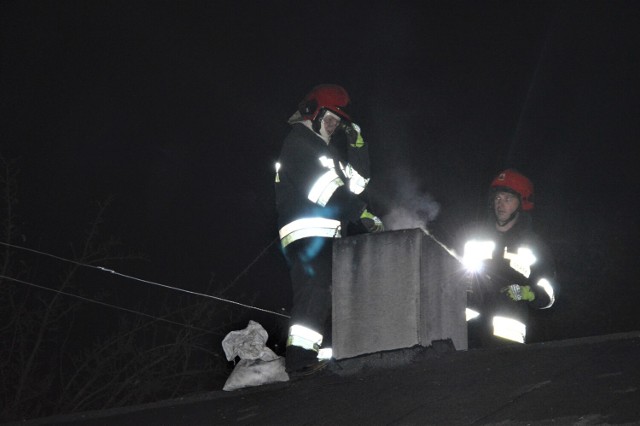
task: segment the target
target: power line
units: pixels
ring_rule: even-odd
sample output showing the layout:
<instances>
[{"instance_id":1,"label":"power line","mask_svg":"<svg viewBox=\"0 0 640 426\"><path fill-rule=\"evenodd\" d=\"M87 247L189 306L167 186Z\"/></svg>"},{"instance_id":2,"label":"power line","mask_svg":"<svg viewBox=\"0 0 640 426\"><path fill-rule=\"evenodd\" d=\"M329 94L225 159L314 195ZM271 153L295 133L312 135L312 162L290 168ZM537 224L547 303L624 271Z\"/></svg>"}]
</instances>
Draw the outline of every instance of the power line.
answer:
<instances>
[{"instance_id":1,"label":"power line","mask_svg":"<svg viewBox=\"0 0 640 426\"><path fill-rule=\"evenodd\" d=\"M134 276L121 273L109 268L87 264L29 248L15 245L0 241L0 245L4 245L10 247L50 257L62 261L89 268L97 269L101 271L110 273L125 278L177 291L208 298L240 306L244 308L251 309L280 316L286 318L290 318L290 316L274 311L261 308L254 306L207 294L188 290L173 286L139 278ZM231 282L234 283L262 256L273 243L272 240L249 265Z\"/></svg>"},{"instance_id":2,"label":"power line","mask_svg":"<svg viewBox=\"0 0 640 426\"><path fill-rule=\"evenodd\" d=\"M175 325L177 325L207 333L213 333L212 331L178 322L158 317L152 315L115 305L99 301L78 295L50 288L4 275L0 275L0 278L35 287L39 289L45 290L76 298L88 302L93 303L139 315Z\"/></svg>"}]
</instances>

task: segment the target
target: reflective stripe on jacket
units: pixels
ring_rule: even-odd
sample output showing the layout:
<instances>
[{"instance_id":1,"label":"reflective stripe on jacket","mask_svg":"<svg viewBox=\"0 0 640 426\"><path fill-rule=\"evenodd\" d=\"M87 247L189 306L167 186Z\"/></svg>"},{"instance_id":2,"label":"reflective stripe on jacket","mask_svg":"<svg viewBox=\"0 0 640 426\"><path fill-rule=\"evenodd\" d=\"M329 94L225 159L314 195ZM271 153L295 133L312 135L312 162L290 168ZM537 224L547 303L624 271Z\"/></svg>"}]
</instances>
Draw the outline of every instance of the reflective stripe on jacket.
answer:
<instances>
[{"instance_id":1,"label":"reflective stripe on jacket","mask_svg":"<svg viewBox=\"0 0 640 426\"><path fill-rule=\"evenodd\" d=\"M344 166L336 160L330 147L314 132L303 124L296 123L285 140L276 167L276 180L275 184L276 204L281 242L283 247L301 238L312 237L336 238L341 236L343 225L349 222L357 222L367 204L356 195L363 191L368 181L348 164ZM349 179L348 185L345 179Z\"/></svg>"}]
</instances>

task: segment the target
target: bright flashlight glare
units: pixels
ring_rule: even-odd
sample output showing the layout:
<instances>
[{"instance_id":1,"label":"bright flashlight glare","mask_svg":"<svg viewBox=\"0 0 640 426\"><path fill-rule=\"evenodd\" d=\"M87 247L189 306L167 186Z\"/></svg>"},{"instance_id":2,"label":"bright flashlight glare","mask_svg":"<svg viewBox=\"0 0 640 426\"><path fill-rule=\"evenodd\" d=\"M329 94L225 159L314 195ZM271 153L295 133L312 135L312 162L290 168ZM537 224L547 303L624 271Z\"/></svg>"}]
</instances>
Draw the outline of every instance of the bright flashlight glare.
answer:
<instances>
[{"instance_id":1,"label":"bright flashlight glare","mask_svg":"<svg viewBox=\"0 0 640 426\"><path fill-rule=\"evenodd\" d=\"M483 265L483 261L492 258L492 254L495 247L495 243L491 241L481 241L471 240L466 243L464 247L463 264L468 271L476 273L481 271Z\"/></svg>"}]
</instances>

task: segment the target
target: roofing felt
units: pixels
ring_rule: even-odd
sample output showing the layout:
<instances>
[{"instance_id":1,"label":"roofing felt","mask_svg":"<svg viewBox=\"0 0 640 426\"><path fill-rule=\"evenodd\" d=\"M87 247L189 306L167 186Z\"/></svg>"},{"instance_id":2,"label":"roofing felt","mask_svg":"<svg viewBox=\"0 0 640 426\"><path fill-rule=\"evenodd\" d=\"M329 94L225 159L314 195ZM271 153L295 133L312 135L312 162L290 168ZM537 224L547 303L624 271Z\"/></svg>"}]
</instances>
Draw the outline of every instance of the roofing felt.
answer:
<instances>
[{"instance_id":1,"label":"roofing felt","mask_svg":"<svg viewBox=\"0 0 640 426\"><path fill-rule=\"evenodd\" d=\"M334 362L315 375L283 382L226 392L219 390L189 397L143 405L32 420L22 425L138 425L305 424L310 425L397 424L401 425L426 424L640 424L640 332L627 333L532 344L456 351L448 341L437 342L426 348L421 346L366 355Z\"/></svg>"}]
</instances>

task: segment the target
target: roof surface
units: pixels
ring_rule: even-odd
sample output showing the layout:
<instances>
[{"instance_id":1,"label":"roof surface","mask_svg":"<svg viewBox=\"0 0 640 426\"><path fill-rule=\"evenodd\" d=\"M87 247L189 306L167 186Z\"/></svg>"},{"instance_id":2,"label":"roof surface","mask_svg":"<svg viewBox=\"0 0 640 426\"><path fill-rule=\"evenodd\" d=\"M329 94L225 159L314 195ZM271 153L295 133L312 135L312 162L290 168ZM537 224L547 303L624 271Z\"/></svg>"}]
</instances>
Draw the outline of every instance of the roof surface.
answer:
<instances>
[{"instance_id":1,"label":"roof surface","mask_svg":"<svg viewBox=\"0 0 640 426\"><path fill-rule=\"evenodd\" d=\"M635 332L498 348L457 351L447 342L436 342L428 348L418 347L363 356L335 362L315 375L284 382L227 392L219 390L191 397L143 405L33 420L22 424L75 425L202 425L237 424L300 424L315 425L368 424L401 425L424 424L623 424L640 423L640 332Z\"/></svg>"}]
</instances>

